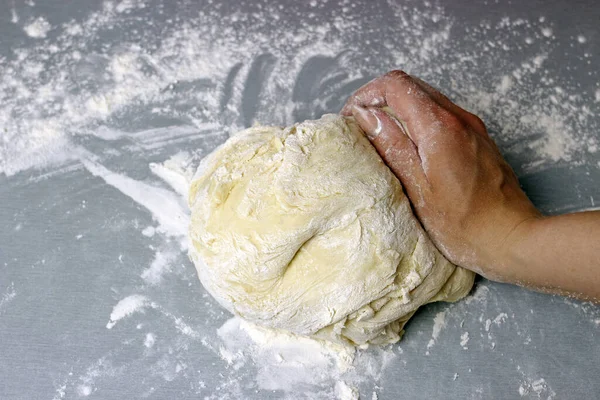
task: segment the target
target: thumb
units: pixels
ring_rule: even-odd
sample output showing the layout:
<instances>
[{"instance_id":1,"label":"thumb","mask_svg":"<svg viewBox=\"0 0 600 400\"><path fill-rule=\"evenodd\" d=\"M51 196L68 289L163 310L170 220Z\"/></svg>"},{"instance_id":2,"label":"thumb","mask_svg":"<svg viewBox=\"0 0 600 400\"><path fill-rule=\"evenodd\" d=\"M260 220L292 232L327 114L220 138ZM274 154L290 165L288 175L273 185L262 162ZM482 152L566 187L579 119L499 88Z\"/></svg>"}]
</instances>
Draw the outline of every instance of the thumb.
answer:
<instances>
[{"instance_id":1,"label":"thumb","mask_svg":"<svg viewBox=\"0 0 600 400\"><path fill-rule=\"evenodd\" d=\"M352 106L352 114L384 161L401 182L413 205L417 210L425 206L424 194L429 191L429 183L425 174L417 148L406 132L401 122L380 108Z\"/></svg>"}]
</instances>

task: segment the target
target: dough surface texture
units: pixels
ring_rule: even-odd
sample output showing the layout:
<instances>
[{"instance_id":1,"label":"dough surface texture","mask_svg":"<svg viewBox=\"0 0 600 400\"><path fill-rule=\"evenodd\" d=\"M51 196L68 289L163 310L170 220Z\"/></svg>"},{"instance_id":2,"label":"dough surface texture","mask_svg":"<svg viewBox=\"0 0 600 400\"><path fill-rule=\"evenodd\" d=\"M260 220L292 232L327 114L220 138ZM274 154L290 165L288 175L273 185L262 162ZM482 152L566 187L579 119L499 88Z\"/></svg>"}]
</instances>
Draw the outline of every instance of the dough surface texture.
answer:
<instances>
[{"instance_id":1,"label":"dough surface texture","mask_svg":"<svg viewBox=\"0 0 600 400\"><path fill-rule=\"evenodd\" d=\"M203 160L191 184L189 199L191 211L190 237L191 245L190 255L196 266L200 280L208 292L227 310L249 321L266 327L286 330L298 334L356 345L393 343L399 340L406 322L422 304L437 301L456 301L469 293L475 274L450 263L435 247L415 217L399 181L388 168L353 119L332 114L286 128L259 126L247 129L233 136Z\"/></svg>"}]
</instances>

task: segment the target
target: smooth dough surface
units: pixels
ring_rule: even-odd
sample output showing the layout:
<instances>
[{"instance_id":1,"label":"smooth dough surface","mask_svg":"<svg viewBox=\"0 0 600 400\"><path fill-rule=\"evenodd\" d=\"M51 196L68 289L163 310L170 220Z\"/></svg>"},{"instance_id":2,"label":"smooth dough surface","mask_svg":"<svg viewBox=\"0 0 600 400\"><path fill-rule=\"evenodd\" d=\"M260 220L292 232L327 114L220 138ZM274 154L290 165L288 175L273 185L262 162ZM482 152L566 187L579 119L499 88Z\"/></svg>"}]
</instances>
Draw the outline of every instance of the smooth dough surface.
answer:
<instances>
[{"instance_id":1,"label":"smooth dough surface","mask_svg":"<svg viewBox=\"0 0 600 400\"><path fill-rule=\"evenodd\" d=\"M287 128L258 126L239 132L203 160L192 182L189 200L191 211L190 237L192 245L190 253L203 286L230 312L259 325L356 345L393 343L399 340L405 323L421 305L435 301L456 301L469 293L475 274L452 264L437 250L412 213L410 205L399 181L387 167L353 119L336 115L325 115L320 120L306 121Z\"/></svg>"}]
</instances>

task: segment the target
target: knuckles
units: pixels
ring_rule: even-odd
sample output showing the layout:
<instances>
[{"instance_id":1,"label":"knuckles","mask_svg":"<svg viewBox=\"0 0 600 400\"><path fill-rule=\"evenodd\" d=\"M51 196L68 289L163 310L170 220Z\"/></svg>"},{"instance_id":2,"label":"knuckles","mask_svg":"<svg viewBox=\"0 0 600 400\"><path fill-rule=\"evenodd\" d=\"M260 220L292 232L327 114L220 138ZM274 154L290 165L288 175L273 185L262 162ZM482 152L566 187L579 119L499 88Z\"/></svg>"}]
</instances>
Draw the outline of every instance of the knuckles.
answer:
<instances>
[{"instance_id":1,"label":"knuckles","mask_svg":"<svg viewBox=\"0 0 600 400\"><path fill-rule=\"evenodd\" d=\"M432 111L435 113L436 118L441 122L441 124L445 130L456 133L461 132L465 132L468 128L466 123L458 116L452 112L441 106L436 103L435 104Z\"/></svg>"},{"instance_id":2,"label":"knuckles","mask_svg":"<svg viewBox=\"0 0 600 400\"><path fill-rule=\"evenodd\" d=\"M487 132L486 126L485 125L481 118L474 114L467 112L469 116L470 120L469 122L476 131L484 133Z\"/></svg>"},{"instance_id":3,"label":"knuckles","mask_svg":"<svg viewBox=\"0 0 600 400\"><path fill-rule=\"evenodd\" d=\"M395 79L403 79L410 78L410 77L405 71L401 70L391 70L384 75L384 77Z\"/></svg>"}]
</instances>

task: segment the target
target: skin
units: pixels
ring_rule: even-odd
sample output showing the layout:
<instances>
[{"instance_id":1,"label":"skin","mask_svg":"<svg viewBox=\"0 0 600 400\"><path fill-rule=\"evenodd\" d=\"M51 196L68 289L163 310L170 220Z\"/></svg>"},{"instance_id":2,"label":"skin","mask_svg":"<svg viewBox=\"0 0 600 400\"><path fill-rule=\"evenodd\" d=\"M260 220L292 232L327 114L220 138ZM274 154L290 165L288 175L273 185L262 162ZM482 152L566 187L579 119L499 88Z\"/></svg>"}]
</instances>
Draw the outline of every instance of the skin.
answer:
<instances>
[{"instance_id":1,"label":"skin","mask_svg":"<svg viewBox=\"0 0 600 400\"><path fill-rule=\"evenodd\" d=\"M386 163L401 181L417 216L435 244L450 261L493 280L516 284L541 291L573 296L587 300L600 301L600 212L585 212L549 217L541 215L522 190L515 173L503 158L481 119L461 108L426 83L401 71L392 71L365 85L354 93L341 111L342 115L354 116Z\"/></svg>"}]
</instances>

